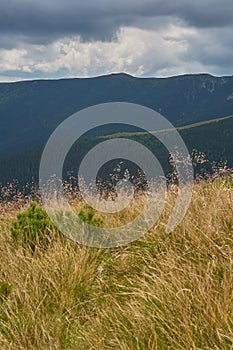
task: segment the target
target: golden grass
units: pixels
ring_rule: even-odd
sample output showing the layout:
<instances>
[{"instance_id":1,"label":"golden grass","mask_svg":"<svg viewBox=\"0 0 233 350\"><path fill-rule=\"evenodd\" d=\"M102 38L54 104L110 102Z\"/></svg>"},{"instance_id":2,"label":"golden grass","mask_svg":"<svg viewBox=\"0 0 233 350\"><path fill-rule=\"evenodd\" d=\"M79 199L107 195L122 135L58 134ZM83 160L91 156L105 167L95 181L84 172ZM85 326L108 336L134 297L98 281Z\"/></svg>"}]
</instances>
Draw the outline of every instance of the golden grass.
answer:
<instances>
[{"instance_id":1,"label":"golden grass","mask_svg":"<svg viewBox=\"0 0 233 350\"><path fill-rule=\"evenodd\" d=\"M165 225L176 194L170 191L166 210L157 225L141 239L127 246L113 249L100 249L83 247L59 235L46 251L38 247L34 255L20 247L16 248L10 234L10 225L16 214L12 206L7 211L7 205L1 210L0 279L0 350L58 350L62 349L77 350L134 350L192 349L194 350L233 349L233 191L232 180L225 180L195 184L191 205L183 221L172 234L165 234Z\"/></svg>"}]
</instances>

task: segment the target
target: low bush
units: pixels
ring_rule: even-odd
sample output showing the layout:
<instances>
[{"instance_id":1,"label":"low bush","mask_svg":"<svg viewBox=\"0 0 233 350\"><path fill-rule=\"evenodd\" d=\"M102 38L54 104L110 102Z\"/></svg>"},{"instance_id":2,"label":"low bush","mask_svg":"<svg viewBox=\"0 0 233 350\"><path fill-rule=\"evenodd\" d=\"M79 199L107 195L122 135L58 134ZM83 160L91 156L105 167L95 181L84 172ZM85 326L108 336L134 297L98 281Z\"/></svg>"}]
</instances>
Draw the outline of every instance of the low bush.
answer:
<instances>
[{"instance_id":1,"label":"low bush","mask_svg":"<svg viewBox=\"0 0 233 350\"><path fill-rule=\"evenodd\" d=\"M35 202L31 202L30 207L25 211L17 215L17 219L13 223L11 229L11 233L13 237L17 242L21 242L24 247L29 247L34 252L36 246L47 247L51 240L58 231L51 221L45 210L41 207Z\"/></svg>"}]
</instances>

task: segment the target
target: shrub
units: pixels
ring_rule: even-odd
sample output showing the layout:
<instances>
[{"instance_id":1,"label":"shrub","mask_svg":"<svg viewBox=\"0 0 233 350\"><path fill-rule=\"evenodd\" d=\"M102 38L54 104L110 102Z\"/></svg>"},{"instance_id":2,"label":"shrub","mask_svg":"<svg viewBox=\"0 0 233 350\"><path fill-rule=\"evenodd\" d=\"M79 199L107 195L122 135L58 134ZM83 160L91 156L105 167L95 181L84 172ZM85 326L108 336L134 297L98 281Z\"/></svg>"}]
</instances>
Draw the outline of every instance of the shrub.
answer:
<instances>
[{"instance_id":1,"label":"shrub","mask_svg":"<svg viewBox=\"0 0 233 350\"><path fill-rule=\"evenodd\" d=\"M31 202L30 207L25 211L17 215L17 219L12 225L11 229L11 233L13 237L17 242L21 242L24 247L29 247L34 252L36 245L40 246L45 247L50 243L52 238L57 231L56 227L52 223L49 217L44 209L39 206L36 202Z\"/></svg>"},{"instance_id":2,"label":"shrub","mask_svg":"<svg viewBox=\"0 0 233 350\"><path fill-rule=\"evenodd\" d=\"M87 205L85 205L80 211L78 215L79 218L84 222L93 226L103 227L103 221L101 218L97 218L96 216L96 212L91 206Z\"/></svg>"}]
</instances>

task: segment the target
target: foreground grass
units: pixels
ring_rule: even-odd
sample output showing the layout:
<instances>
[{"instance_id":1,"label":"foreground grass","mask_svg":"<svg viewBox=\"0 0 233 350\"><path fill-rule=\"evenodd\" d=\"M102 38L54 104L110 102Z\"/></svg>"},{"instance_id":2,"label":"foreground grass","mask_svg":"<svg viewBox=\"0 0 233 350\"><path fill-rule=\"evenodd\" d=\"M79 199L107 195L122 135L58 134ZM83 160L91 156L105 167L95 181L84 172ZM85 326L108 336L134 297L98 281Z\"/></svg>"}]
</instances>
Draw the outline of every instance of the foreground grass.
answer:
<instances>
[{"instance_id":1,"label":"foreground grass","mask_svg":"<svg viewBox=\"0 0 233 350\"><path fill-rule=\"evenodd\" d=\"M158 225L139 241L125 247L113 249L99 249L83 247L60 236L53 241L47 250L38 247L33 255L20 246L16 247L11 237L9 227L16 214L11 209L6 217L7 210L1 218L0 269L0 350L44 350L51 349L100 350L117 349L121 350L206 349L233 349L233 190L232 181L220 180L195 185L192 202L184 220L172 234L165 234L165 227L170 209L168 204L167 210ZM170 204L174 201L174 194L170 191Z\"/></svg>"}]
</instances>

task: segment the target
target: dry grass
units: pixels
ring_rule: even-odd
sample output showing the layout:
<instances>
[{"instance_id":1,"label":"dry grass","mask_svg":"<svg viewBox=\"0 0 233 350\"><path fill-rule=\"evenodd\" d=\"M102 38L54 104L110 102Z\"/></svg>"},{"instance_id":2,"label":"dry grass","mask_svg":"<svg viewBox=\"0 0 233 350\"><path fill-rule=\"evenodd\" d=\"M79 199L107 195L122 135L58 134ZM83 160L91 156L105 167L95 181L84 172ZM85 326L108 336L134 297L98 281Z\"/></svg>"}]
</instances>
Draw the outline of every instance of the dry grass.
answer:
<instances>
[{"instance_id":1,"label":"dry grass","mask_svg":"<svg viewBox=\"0 0 233 350\"><path fill-rule=\"evenodd\" d=\"M60 349L89 350L118 350L209 349L233 349L233 191L232 180L221 180L196 184L194 188L192 203L183 221L173 233L169 235L164 232L171 204L174 200L175 193L170 192L167 210L156 227L140 240L127 246L113 249L99 249L83 247L68 240L61 236L52 243L48 250L37 249L34 255L20 248L16 248L10 234L10 224L15 216L14 210L2 206L0 257L0 349L5 350L56 350Z\"/></svg>"}]
</instances>

